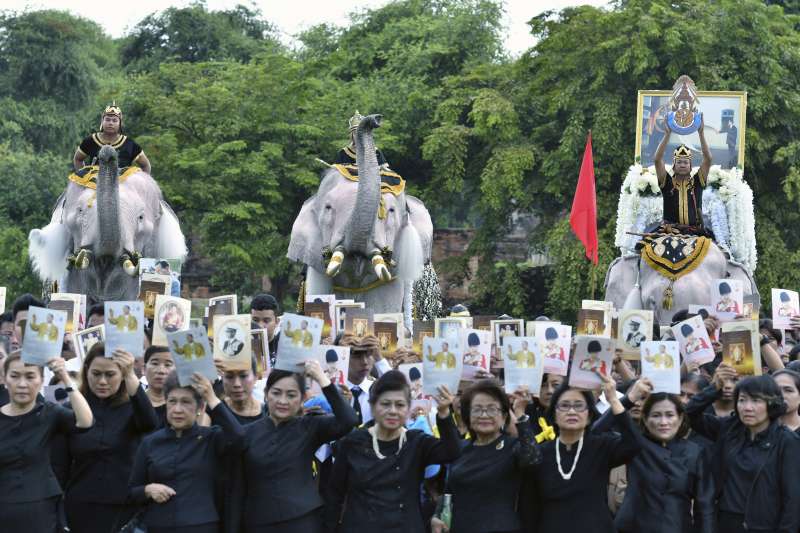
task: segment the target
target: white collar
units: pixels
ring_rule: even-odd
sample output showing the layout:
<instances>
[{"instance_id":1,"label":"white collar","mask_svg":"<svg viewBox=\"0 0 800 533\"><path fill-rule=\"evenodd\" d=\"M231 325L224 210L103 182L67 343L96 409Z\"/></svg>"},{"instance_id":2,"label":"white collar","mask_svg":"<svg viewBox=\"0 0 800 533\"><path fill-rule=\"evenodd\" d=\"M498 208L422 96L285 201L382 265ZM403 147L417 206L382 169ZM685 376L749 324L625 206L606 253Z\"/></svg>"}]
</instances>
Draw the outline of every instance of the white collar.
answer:
<instances>
[{"instance_id":1,"label":"white collar","mask_svg":"<svg viewBox=\"0 0 800 533\"><path fill-rule=\"evenodd\" d=\"M358 387L364 392L369 392L371 386L373 382L370 378L365 378L360 384L356 385L349 381L349 379L346 380L346 385L351 392L354 387Z\"/></svg>"}]
</instances>

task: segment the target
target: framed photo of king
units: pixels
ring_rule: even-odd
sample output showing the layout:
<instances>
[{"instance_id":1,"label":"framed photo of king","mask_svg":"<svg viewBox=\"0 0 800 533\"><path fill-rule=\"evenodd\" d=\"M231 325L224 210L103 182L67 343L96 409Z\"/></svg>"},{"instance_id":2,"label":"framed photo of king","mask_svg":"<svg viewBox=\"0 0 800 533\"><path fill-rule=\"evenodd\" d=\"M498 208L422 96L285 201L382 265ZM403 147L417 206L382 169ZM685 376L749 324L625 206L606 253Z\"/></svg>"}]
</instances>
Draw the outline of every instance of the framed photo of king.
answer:
<instances>
[{"instance_id":1,"label":"framed photo of king","mask_svg":"<svg viewBox=\"0 0 800 533\"><path fill-rule=\"evenodd\" d=\"M249 338L251 319L249 313L239 315L215 315L215 321L217 334L213 340L214 346L214 359L222 362L226 370L246 370L251 368L252 345Z\"/></svg>"},{"instance_id":2,"label":"framed photo of king","mask_svg":"<svg viewBox=\"0 0 800 533\"><path fill-rule=\"evenodd\" d=\"M622 351L622 356L627 359L636 360L640 358L642 344L652 340L654 315L652 310L624 310L620 312L617 342L617 348Z\"/></svg>"},{"instance_id":3,"label":"framed photo of king","mask_svg":"<svg viewBox=\"0 0 800 533\"><path fill-rule=\"evenodd\" d=\"M703 114L704 128L704 135L711 151L714 164L726 169L744 166L747 93L740 91L698 91L698 109ZM669 101L673 90L639 90L637 101L637 125L635 151L634 157L646 168L653 165L655 152L665 133L664 125L668 114L671 110ZM673 132L665 156L665 163L671 164L671 154L681 143L689 146L696 160L692 165L697 167L701 158L699 136L697 132L684 136Z\"/></svg>"}]
</instances>

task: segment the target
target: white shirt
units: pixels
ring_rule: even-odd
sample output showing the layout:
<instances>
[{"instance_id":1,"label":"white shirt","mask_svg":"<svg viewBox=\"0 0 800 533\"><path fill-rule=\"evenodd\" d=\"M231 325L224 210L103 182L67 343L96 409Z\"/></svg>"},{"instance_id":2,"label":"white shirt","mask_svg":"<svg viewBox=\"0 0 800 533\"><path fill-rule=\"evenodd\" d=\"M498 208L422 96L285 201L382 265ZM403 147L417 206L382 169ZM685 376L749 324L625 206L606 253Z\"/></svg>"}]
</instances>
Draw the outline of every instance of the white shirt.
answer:
<instances>
[{"instance_id":1,"label":"white shirt","mask_svg":"<svg viewBox=\"0 0 800 533\"><path fill-rule=\"evenodd\" d=\"M362 417L362 422L366 423L372 420L371 408L369 402L369 390L373 382L370 378L366 378L363 382L357 385L346 379L346 385L352 393L353 387L359 387L362 391L358 398L358 401L361 409ZM379 375L380 376L389 371L391 367L386 359L381 359L375 363L374 367ZM353 403L350 405L355 408L355 404Z\"/></svg>"}]
</instances>

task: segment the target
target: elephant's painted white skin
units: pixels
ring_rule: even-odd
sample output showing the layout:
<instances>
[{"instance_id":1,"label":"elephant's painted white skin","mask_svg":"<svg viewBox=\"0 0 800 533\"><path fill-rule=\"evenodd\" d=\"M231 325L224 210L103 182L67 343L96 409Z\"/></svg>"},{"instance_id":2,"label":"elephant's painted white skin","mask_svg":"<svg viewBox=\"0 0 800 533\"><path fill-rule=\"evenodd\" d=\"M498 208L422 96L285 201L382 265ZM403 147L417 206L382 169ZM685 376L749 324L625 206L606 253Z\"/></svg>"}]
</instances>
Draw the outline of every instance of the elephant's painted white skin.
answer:
<instances>
[{"instance_id":1,"label":"elephant's painted white skin","mask_svg":"<svg viewBox=\"0 0 800 533\"><path fill-rule=\"evenodd\" d=\"M673 305L668 311L662 308L663 293L669 284L669 280L656 272L637 256L616 259L610 266L606 276L605 287L605 300L613 302L616 308L623 309L636 281L637 269L640 269L639 277L641 309L650 309L654 311L656 323L669 326L676 311L686 309L692 304L707 305L711 297L711 287L713 280L729 278L743 281L745 295L757 293L757 288L752 278L743 267L728 260L722 251L715 244L710 249L703 263L690 273L676 280L673 287ZM636 299L628 300L628 304Z\"/></svg>"},{"instance_id":2,"label":"elephant's painted white skin","mask_svg":"<svg viewBox=\"0 0 800 533\"><path fill-rule=\"evenodd\" d=\"M159 186L151 176L142 171L128 177L126 181L118 185L115 202L108 203L105 191L97 191L69 182L48 226L41 230L32 230L29 236L29 255L35 270L43 281L62 281L61 291L83 293L99 300L122 299L135 299L138 292L138 279L125 273L120 262L121 253L139 253L143 257L186 258L186 243L176 217L163 200ZM82 249L90 250L94 255L87 270L67 269L67 255L76 253ZM117 228L101 232L101 218L105 221L104 231L116 221ZM110 241L103 247L99 244L102 232ZM102 205L113 205L112 209L101 216Z\"/></svg>"},{"instance_id":3,"label":"elephant's painted white skin","mask_svg":"<svg viewBox=\"0 0 800 533\"><path fill-rule=\"evenodd\" d=\"M378 279L371 261L375 251L387 249L392 251L396 266L387 265L395 281L365 292L336 291L337 298L348 298L364 302L376 312L403 312L406 282L415 279L421 274L424 263L430 260L433 228L429 213L420 200L404 194L379 193L379 178L369 117L362 121L356 140L356 152L359 159L359 183L344 178L336 169L329 169L323 175L318 192L305 202L293 225L287 258L307 264L306 294L333 293L333 286L355 288L368 286ZM324 248L343 251L344 255L341 269L331 278L325 275L329 265L324 262L323 253ZM381 199L385 212L385 218L378 217L377 207ZM361 235L353 237L350 231L358 231ZM362 180L370 180L365 188Z\"/></svg>"}]
</instances>

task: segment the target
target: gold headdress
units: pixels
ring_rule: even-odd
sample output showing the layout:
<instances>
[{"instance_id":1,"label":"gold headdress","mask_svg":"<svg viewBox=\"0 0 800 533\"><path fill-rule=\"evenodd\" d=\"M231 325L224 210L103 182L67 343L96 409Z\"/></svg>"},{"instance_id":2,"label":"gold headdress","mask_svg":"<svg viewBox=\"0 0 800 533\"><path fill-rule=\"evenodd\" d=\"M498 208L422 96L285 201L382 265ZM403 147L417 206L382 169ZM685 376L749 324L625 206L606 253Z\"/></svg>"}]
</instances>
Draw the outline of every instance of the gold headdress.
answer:
<instances>
[{"instance_id":1,"label":"gold headdress","mask_svg":"<svg viewBox=\"0 0 800 533\"><path fill-rule=\"evenodd\" d=\"M122 113L120 107L117 106L115 101L112 101L112 104L106 107L103 113L103 116L109 115L121 117Z\"/></svg>"},{"instance_id":2,"label":"gold headdress","mask_svg":"<svg viewBox=\"0 0 800 533\"><path fill-rule=\"evenodd\" d=\"M684 144L682 144L673 152L673 159L684 158L692 159L692 153L690 148Z\"/></svg>"},{"instance_id":3,"label":"gold headdress","mask_svg":"<svg viewBox=\"0 0 800 533\"><path fill-rule=\"evenodd\" d=\"M356 110L354 115L349 119L348 123L350 132L356 130L358 126L364 117Z\"/></svg>"}]
</instances>

